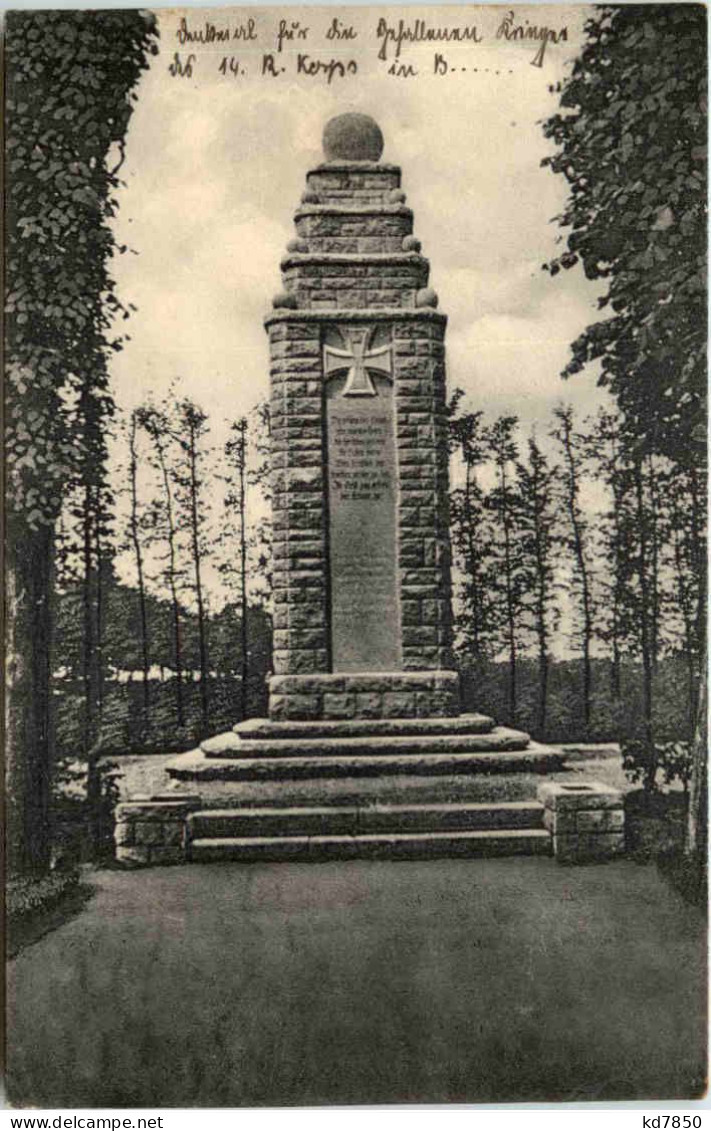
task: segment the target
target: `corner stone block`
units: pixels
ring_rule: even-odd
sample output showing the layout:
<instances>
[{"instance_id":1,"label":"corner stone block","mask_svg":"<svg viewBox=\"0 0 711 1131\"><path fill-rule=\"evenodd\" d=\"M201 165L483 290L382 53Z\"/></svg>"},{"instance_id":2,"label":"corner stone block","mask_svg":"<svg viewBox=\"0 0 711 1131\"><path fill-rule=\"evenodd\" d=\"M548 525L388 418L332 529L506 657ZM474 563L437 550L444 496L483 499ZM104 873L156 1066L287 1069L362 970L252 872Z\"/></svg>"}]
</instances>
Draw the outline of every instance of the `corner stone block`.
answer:
<instances>
[{"instance_id":1,"label":"corner stone block","mask_svg":"<svg viewBox=\"0 0 711 1131\"><path fill-rule=\"evenodd\" d=\"M622 792L602 782L591 781L574 783L546 782L538 788L538 799L545 806L544 825L552 835L554 855L560 864L575 864L601 862L611 859L624 851L624 813Z\"/></svg>"},{"instance_id":2,"label":"corner stone block","mask_svg":"<svg viewBox=\"0 0 711 1131\"><path fill-rule=\"evenodd\" d=\"M200 798L196 795L180 795L166 794L142 797L122 802L115 808L116 822L114 833L116 861L128 867L133 867L184 862L186 858L185 847L185 833L188 814L200 806Z\"/></svg>"}]
</instances>

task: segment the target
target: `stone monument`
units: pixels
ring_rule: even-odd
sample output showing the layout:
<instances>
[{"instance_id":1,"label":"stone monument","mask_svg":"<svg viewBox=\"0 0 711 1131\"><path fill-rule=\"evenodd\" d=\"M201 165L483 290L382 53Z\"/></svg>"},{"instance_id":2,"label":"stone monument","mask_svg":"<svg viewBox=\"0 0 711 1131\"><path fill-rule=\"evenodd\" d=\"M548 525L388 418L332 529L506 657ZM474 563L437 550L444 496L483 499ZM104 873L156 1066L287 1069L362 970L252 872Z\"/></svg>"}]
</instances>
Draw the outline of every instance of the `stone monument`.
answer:
<instances>
[{"instance_id":1,"label":"stone monument","mask_svg":"<svg viewBox=\"0 0 711 1131\"><path fill-rule=\"evenodd\" d=\"M324 129L324 162L311 172L295 216L296 233L281 264L283 287L265 321L270 346L273 525L274 670L269 687L269 718L247 720L168 766L175 782L189 782L201 809L188 818L188 851L193 859L371 851L405 855L471 851L550 851L542 804L515 791L514 805L489 804L489 775L560 768L562 756L479 713L462 713L452 649L447 430L444 344L446 317L439 311L397 166L382 162L383 138L377 123L363 114L347 113L331 120ZM199 798L206 782L209 800Z\"/></svg>"},{"instance_id":2,"label":"stone monument","mask_svg":"<svg viewBox=\"0 0 711 1131\"><path fill-rule=\"evenodd\" d=\"M421 253L397 166L379 163L384 141L376 122L361 114L346 114L329 122L324 133L325 164L311 172L295 220L297 234L282 262L284 288L266 321L270 341L274 548L274 665L269 710L271 719L425 718L459 713L458 677L452 664L447 435L444 351L446 317L437 311L437 296L427 286L430 266Z\"/></svg>"}]
</instances>

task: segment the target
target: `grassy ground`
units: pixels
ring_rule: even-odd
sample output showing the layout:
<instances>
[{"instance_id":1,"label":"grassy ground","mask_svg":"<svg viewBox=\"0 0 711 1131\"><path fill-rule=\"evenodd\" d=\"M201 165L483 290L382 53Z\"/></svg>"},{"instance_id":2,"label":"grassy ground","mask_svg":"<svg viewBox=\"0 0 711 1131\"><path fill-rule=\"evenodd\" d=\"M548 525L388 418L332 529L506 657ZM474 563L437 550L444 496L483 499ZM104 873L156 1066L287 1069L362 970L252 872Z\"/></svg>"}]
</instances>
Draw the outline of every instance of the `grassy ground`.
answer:
<instances>
[{"instance_id":1,"label":"grassy ground","mask_svg":"<svg viewBox=\"0 0 711 1131\"><path fill-rule=\"evenodd\" d=\"M166 765L175 760L176 754L165 755L130 755L109 759L120 771L120 777L117 782L122 799L154 793L165 793L170 786L170 780L165 771Z\"/></svg>"},{"instance_id":2,"label":"grassy ground","mask_svg":"<svg viewBox=\"0 0 711 1131\"><path fill-rule=\"evenodd\" d=\"M546 859L189 866L136 873L96 872L97 895L76 918L28 948L9 967L8 1087L13 1103L46 1106L209 1106L416 1101L469 1101L689 1097L699 1094L704 1072L705 939L703 917L661 882L655 868L622 861L605 866L565 869Z\"/></svg>"}]
</instances>

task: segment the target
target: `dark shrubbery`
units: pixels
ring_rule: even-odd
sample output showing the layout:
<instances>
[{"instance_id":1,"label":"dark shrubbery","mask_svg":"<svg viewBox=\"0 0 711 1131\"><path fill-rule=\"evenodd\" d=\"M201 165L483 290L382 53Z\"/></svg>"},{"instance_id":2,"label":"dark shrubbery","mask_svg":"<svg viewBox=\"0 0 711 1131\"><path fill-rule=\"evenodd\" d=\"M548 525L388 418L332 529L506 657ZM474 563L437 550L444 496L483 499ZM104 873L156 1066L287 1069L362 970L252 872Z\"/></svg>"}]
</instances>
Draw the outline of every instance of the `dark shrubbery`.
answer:
<instances>
[{"instance_id":1,"label":"dark shrubbery","mask_svg":"<svg viewBox=\"0 0 711 1131\"><path fill-rule=\"evenodd\" d=\"M79 871L73 870L55 871L41 878L25 877L9 880L6 887L6 911L9 924L20 921L30 915L53 908L67 893L77 887L79 880Z\"/></svg>"},{"instance_id":2,"label":"dark shrubbery","mask_svg":"<svg viewBox=\"0 0 711 1131\"><path fill-rule=\"evenodd\" d=\"M625 798L626 832L626 848L637 860L654 860L680 853L683 849L687 807L685 795L678 791L666 792L637 789L628 793Z\"/></svg>"},{"instance_id":3,"label":"dark shrubbery","mask_svg":"<svg viewBox=\"0 0 711 1131\"><path fill-rule=\"evenodd\" d=\"M150 713L145 715L142 682L137 680L127 682L109 681L105 684L99 738L91 753L91 767L97 778L95 789L88 789L89 765L82 751L83 703L80 687L65 679L55 684L55 705L57 724L57 746L51 812L53 857L56 865L106 861L113 857L113 811L119 798L120 760L122 755L179 753L197 746L203 736L198 682L183 683L185 725L179 728L176 717L174 681L150 681ZM239 718L239 681L232 677L210 679L211 734L230 729ZM266 686L262 679L250 681L248 705L251 714L264 714L266 710Z\"/></svg>"},{"instance_id":4,"label":"dark shrubbery","mask_svg":"<svg viewBox=\"0 0 711 1131\"><path fill-rule=\"evenodd\" d=\"M58 868L43 876L27 875L7 880L6 888L6 926L7 954L10 958L76 913L91 895L93 890L89 884L82 881L80 870L74 868L62 869Z\"/></svg>"},{"instance_id":5,"label":"dark shrubbery","mask_svg":"<svg viewBox=\"0 0 711 1131\"><path fill-rule=\"evenodd\" d=\"M512 719L508 705L508 664L490 661L468 666L466 657L461 657L463 702L465 710L481 710L495 717L498 723L515 726L530 733L536 740L560 744L580 742L628 742L640 736L644 714L641 665L632 663L622 665L620 696L616 699L611 692L611 661L601 659L593 661L590 723L585 726L581 661L577 659L551 662L549 673L548 706L544 730L539 729L537 718L538 686L538 666L535 660L519 659L517 675L519 690L516 717ZM685 663L683 657L661 660L655 678L654 724L658 743L677 744L689 735L688 698L684 695Z\"/></svg>"},{"instance_id":6,"label":"dark shrubbery","mask_svg":"<svg viewBox=\"0 0 711 1131\"><path fill-rule=\"evenodd\" d=\"M96 775L96 789L88 790L89 766L75 757L66 757L57 763L54 776L51 811L52 849L54 867L58 869L72 868L81 863L102 863L113 858L114 810L120 796L118 783L121 777L121 767L115 762L100 761L95 757L90 771Z\"/></svg>"},{"instance_id":7,"label":"dark shrubbery","mask_svg":"<svg viewBox=\"0 0 711 1131\"><path fill-rule=\"evenodd\" d=\"M632 739L622 743L623 768L631 782L643 782L646 791L651 792L657 790L659 774L663 774L665 785L680 780L686 796L692 771L692 756L690 742L654 742L650 743L640 739Z\"/></svg>"},{"instance_id":8,"label":"dark shrubbery","mask_svg":"<svg viewBox=\"0 0 711 1131\"><path fill-rule=\"evenodd\" d=\"M178 753L196 747L203 737L198 682L184 682L183 687L185 726L178 726L175 705L175 680L150 680L150 707L147 717L143 707L143 688L140 679L128 682L110 681L106 683L97 749L101 757L145 753ZM67 681L57 682L57 744L59 758L75 758L81 740L83 720L81 691ZM239 720L239 680L227 676L210 679L210 735L229 729ZM266 714L266 686L263 679L250 681L248 705L250 715Z\"/></svg>"}]
</instances>

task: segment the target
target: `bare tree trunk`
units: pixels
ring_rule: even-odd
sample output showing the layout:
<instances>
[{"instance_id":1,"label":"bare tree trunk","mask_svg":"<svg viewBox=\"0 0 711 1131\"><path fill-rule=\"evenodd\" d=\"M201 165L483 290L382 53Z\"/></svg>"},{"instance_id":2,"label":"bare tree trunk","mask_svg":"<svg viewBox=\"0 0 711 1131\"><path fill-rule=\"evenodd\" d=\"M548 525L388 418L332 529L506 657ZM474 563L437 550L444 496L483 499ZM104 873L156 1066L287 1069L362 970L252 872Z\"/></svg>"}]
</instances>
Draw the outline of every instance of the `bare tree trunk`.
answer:
<instances>
[{"instance_id":1,"label":"bare tree trunk","mask_svg":"<svg viewBox=\"0 0 711 1131\"><path fill-rule=\"evenodd\" d=\"M96 551L99 545L99 506L98 489L86 482L84 489L83 539L83 670L85 713L84 752L86 761L87 783L87 818L89 839L93 860L97 857L100 839L100 817L101 787L99 769L100 699L98 668L101 662L100 653L100 565Z\"/></svg>"},{"instance_id":2,"label":"bare tree trunk","mask_svg":"<svg viewBox=\"0 0 711 1131\"><path fill-rule=\"evenodd\" d=\"M549 659L545 632L539 632L539 694L537 723L540 736L544 736L547 719L547 703L549 668Z\"/></svg>"},{"instance_id":3,"label":"bare tree trunk","mask_svg":"<svg viewBox=\"0 0 711 1131\"><path fill-rule=\"evenodd\" d=\"M246 486L245 482L246 462L246 441L247 421L244 419L239 422L240 442L238 458L239 496L238 500L240 528L240 589L241 611L240 642L241 650L240 673L240 693L241 719L246 718L248 709L248 681L249 675L247 610L247 551L246 528Z\"/></svg>"},{"instance_id":4,"label":"bare tree trunk","mask_svg":"<svg viewBox=\"0 0 711 1131\"><path fill-rule=\"evenodd\" d=\"M622 695L621 674L621 659L619 641L618 635L613 628L612 647L611 688L613 697L615 701L619 701ZM613 618L616 618L617 612L617 608L613 613Z\"/></svg>"},{"instance_id":5,"label":"bare tree trunk","mask_svg":"<svg viewBox=\"0 0 711 1131\"><path fill-rule=\"evenodd\" d=\"M653 671L657 669L659 650L660 618L659 554L659 505L656 470L653 456L649 455L647 459L649 491L649 530L650 538L649 571L651 584L650 599L650 642L651 658Z\"/></svg>"},{"instance_id":6,"label":"bare tree trunk","mask_svg":"<svg viewBox=\"0 0 711 1131\"><path fill-rule=\"evenodd\" d=\"M539 736L543 738L546 727L549 672L549 615L551 611L552 583L552 560L553 532L556 521L553 506L553 489L555 473L549 466L532 435L529 439L529 465L519 464L517 472L524 527L528 532L525 547L526 557L532 557L535 568L530 571L526 562L526 572L532 572L531 581L533 624L538 644L538 695L536 725Z\"/></svg>"},{"instance_id":7,"label":"bare tree trunk","mask_svg":"<svg viewBox=\"0 0 711 1131\"><path fill-rule=\"evenodd\" d=\"M547 583L546 579L547 573L542 532L540 526L540 515L536 514L535 547L538 579L536 610L536 629L538 640L539 662L539 688L537 722L539 733L542 737L544 732L547 718L547 702L549 667L548 644L548 635L546 621L546 612L548 600Z\"/></svg>"},{"instance_id":8,"label":"bare tree trunk","mask_svg":"<svg viewBox=\"0 0 711 1131\"><path fill-rule=\"evenodd\" d=\"M622 534L626 491L623 476L623 464L620 441L619 422L614 415L602 413L599 418L597 431L594 438L598 445L595 455L601 466L607 484L612 494L612 510L609 516L611 525L607 548L612 569L610 639L612 654L610 677L610 688L613 699L618 703L622 696L621 661L621 645L622 629L621 618L625 596L625 559L622 543Z\"/></svg>"},{"instance_id":9,"label":"bare tree trunk","mask_svg":"<svg viewBox=\"0 0 711 1131\"><path fill-rule=\"evenodd\" d=\"M99 730L101 725L104 702L104 683L105 667L104 660L105 594L105 575L106 561L101 529L100 490L96 488L96 501L97 509L95 525L96 585L96 638L95 661L95 677Z\"/></svg>"},{"instance_id":10,"label":"bare tree trunk","mask_svg":"<svg viewBox=\"0 0 711 1131\"><path fill-rule=\"evenodd\" d=\"M51 835L49 824L51 778L54 750L54 737L51 686L52 594L54 563L54 534L50 526L31 531L19 520L9 520L7 534L6 587L6 723L5 752L7 783L6 817L8 866L12 872L45 873L50 865Z\"/></svg>"},{"instance_id":11,"label":"bare tree trunk","mask_svg":"<svg viewBox=\"0 0 711 1131\"><path fill-rule=\"evenodd\" d=\"M166 505L167 536L169 556L168 567L168 578L173 616L176 672L176 702L178 725L181 729L185 724L183 692L183 670L181 621L176 579L176 532L173 509L172 492L163 443L158 431L158 424L151 433L155 441L164 486Z\"/></svg>"},{"instance_id":12,"label":"bare tree trunk","mask_svg":"<svg viewBox=\"0 0 711 1131\"><path fill-rule=\"evenodd\" d=\"M697 855L705 865L708 843L708 738L707 715L707 665L705 655L703 661L699 698L695 730L692 745L692 771L689 800L686 843L686 852L690 855Z\"/></svg>"},{"instance_id":13,"label":"bare tree trunk","mask_svg":"<svg viewBox=\"0 0 711 1131\"><path fill-rule=\"evenodd\" d=\"M687 570L683 557L680 534L681 518L673 511L671 529L673 542L677 599L684 627L684 648L687 666L689 716L689 736L692 741L695 728L697 705L696 673L694 659L694 621L693 604L687 580Z\"/></svg>"},{"instance_id":14,"label":"bare tree trunk","mask_svg":"<svg viewBox=\"0 0 711 1131\"><path fill-rule=\"evenodd\" d=\"M705 519L704 490L698 466L693 461L689 470L691 501L691 548L692 562L698 585L698 605L694 621L694 633L701 669L693 739L691 748L692 762L685 849L687 856L693 860L701 876L705 874L708 850L708 660L706 637L706 604L707 582L703 532ZM703 449L704 436L696 449Z\"/></svg>"},{"instance_id":15,"label":"bare tree trunk","mask_svg":"<svg viewBox=\"0 0 711 1131\"><path fill-rule=\"evenodd\" d=\"M613 529L614 549L614 565L615 575L613 587L611 642L612 646L611 688L614 699L619 702L622 696L620 634L620 617L623 595L621 539L621 521L622 495L621 491L613 489L614 493Z\"/></svg>"},{"instance_id":16,"label":"bare tree trunk","mask_svg":"<svg viewBox=\"0 0 711 1131\"><path fill-rule=\"evenodd\" d=\"M97 719L96 715L95 660L94 619L93 596L92 592L94 575L93 562L93 532L94 518L91 486L85 482L83 494L82 535L82 561L83 565L82 588L83 643L82 654L82 661L84 696L84 752L87 759L96 739Z\"/></svg>"},{"instance_id":17,"label":"bare tree trunk","mask_svg":"<svg viewBox=\"0 0 711 1131\"><path fill-rule=\"evenodd\" d=\"M471 581L473 642L474 652L477 660L481 659L481 650L480 631L481 623L480 594L477 552L475 542L473 523L473 509L471 504L472 482L472 470L471 463L467 460L466 465L465 500L465 512L468 570Z\"/></svg>"},{"instance_id":18,"label":"bare tree trunk","mask_svg":"<svg viewBox=\"0 0 711 1131\"><path fill-rule=\"evenodd\" d=\"M194 427L190 426L189 457L190 479L189 489L190 501L190 526L195 575L195 584L198 618L198 633L200 676L201 721L203 736L207 733L209 725L209 700L207 647L204 602L201 574L201 554L199 533L197 462L196 439Z\"/></svg>"},{"instance_id":19,"label":"bare tree trunk","mask_svg":"<svg viewBox=\"0 0 711 1131\"><path fill-rule=\"evenodd\" d=\"M591 646L593 630L592 605L590 581L585 552L584 538L579 512L579 503L578 470L573 449L572 430L572 420L570 411L564 410L559 416L562 426L561 436L564 454L568 470L567 506L573 534L573 546L575 559L580 578L583 621L582 646L583 654L583 701L585 726L589 726L591 715Z\"/></svg>"},{"instance_id":20,"label":"bare tree trunk","mask_svg":"<svg viewBox=\"0 0 711 1131\"><path fill-rule=\"evenodd\" d=\"M511 519L508 498L508 488L505 463L501 462L500 467L500 478L502 497L502 520L504 539L505 583L507 631L509 658L509 711L512 724L516 722L517 702L517 656L515 606L513 594L513 567L511 543Z\"/></svg>"},{"instance_id":21,"label":"bare tree trunk","mask_svg":"<svg viewBox=\"0 0 711 1131\"><path fill-rule=\"evenodd\" d=\"M642 655L644 732L648 755L648 767L646 773L645 786L648 790L654 787L657 767L654 748L653 705L653 667L652 637L650 629L650 587L648 553L647 523L644 502L644 485L642 464L639 458L634 459L634 475L639 543L639 554L638 575L640 591L640 616L639 620L640 642Z\"/></svg>"},{"instance_id":22,"label":"bare tree trunk","mask_svg":"<svg viewBox=\"0 0 711 1131\"><path fill-rule=\"evenodd\" d=\"M147 726L150 706L149 675L150 665L144 567L138 516L137 453L137 421L135 411L131 417L129 437L130 462L129 466L131 498L130 531L136 565L141 629L141 654L142 658L144 726Z\"/></svg>"},{"instance_id":23,"label":"bare tree trunk","mask_svg":"<svg viewBox=\"0 0 711 1131\"><path fill-rule=\"evenodd\" d=\"M706 622L707 566L703 534L705 519L705 504L704 489L700 481L700 471L693 463L689 470L689 478L692 503L691 516L692 553L695 573L698 580L699 593L696 620L696 639L699 656L705 652Z\"/></svg>"}]
</instances>

